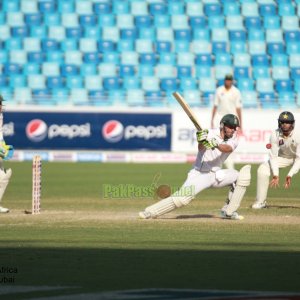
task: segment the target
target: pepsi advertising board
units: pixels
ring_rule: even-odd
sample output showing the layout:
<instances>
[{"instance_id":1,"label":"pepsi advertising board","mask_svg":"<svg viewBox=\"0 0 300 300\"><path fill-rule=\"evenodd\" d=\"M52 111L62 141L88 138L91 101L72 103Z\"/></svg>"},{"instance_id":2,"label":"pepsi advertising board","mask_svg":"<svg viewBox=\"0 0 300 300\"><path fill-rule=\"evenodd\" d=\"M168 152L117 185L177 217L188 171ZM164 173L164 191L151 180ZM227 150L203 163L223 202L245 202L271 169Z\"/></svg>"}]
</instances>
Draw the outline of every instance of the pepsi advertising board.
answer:
<instances>
[{"instance_id":1,"label":"pepsi advertising board","mask_svg":"<svg viewBox=\"0 0 300 300\"><path fill-rule=\"evenodd\" d=\"M49 112L6 112L4 115L4 136L7 144L11 144L17 149L40 149L63 150L74 150L78 149L93 150L135 150L170 151L171 145L171 114L167 113L162 114L152 113L91 113L85 112L81 113Z\"/></svg>"}]
</instances>

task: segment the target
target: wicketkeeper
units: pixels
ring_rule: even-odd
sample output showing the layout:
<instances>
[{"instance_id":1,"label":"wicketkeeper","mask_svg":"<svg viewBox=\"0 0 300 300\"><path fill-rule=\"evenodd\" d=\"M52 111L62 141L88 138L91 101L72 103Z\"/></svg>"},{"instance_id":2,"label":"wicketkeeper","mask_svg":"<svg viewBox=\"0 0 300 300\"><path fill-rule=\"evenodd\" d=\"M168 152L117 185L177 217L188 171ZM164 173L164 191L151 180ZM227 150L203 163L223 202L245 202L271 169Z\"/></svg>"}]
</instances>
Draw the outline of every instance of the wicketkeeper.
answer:
<instances>
[{"instance_id":1,"label":"wicketkeeper","mask_svg":"<svg viewBox=\"0 0 300 300\"><path fill-rule=\"evenodd\" d=\"M275 188L279 187L279 169L291 166L286 178L285 179L284 187L288 189L291 185L292 177L299 171L300 165L300 133L294 130L295 121L294 116L290 111L285 111L280 114L278 120L278 128L271 135L269 144L266 145L269 150L269 161L260 165L257 171L257 191L256 200L252 207L252 208L257 209L266 208L266 200L269 186ZM269 183L269 178L272 173L272 178Z\"/></svg>"},{"instance_id":2,"label":"wicketkeeper","mask_svg":"<svg viewBox=\"0 0 300 300\"><path fill-rule=\"evenodd\" d=\"M203 190L211 187L213 188L230 187L229 194L225 204L221 210L221 216L224 218L239 220L244 219L236 212L246 191L246 187L250 185L251 175L251 165L244 166L239 172L234 169L221 169L222 164L230 154L235 150L238 145L238 141L236 131L239 126L239 121L236 115L231 114L227 114L220 120L220 129L215 129L209 130L205 129L197 132L198 150L197 158L193 168L188 174L187 178L180 190L169 197L160 201L155 204L148 207L143 211L139 213L140 218L146 219L155 218L172 211L175 209L189 204L196 195Z\"/></svg>"},{"instance_id":3,"label":"wicketkeeper","mask_svg":"<svg viewBox=\"0 0 300 300\"><path fill-rule=\"evenodd\" d=\"M6 144L3 137L3 103L4 99L0 94L0 204L12 174L12 170L10 169L5 169L3 165L3 160L6 160L12 157L13 153L13 147L10 145L6 145ZM8 213L10 209L0 206L0 213Z\"/></svg>"}]
</instances>

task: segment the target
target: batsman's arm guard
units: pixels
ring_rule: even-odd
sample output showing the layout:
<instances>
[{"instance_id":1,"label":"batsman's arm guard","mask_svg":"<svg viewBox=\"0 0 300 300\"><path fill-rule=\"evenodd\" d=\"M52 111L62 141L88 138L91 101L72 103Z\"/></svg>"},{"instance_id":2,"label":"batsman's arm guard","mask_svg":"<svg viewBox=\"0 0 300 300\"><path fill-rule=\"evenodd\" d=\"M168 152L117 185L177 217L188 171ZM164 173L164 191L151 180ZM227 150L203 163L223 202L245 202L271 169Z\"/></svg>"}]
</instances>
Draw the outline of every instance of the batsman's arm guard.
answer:
<instances>
[{"instance_id":1,"label":"batsman's arm guard","mask_svg":"<svg viewBox=\"0 0 300 300\"><path fill-rule=\"evenodd\" d=\"M234 190L232 193L225 211L228 216L231 216L238 209L246 191L246 188L250 185L251 181L251 165L247 165L243 167L242 167L239 173Z\"/></svg>"}]
</instances>

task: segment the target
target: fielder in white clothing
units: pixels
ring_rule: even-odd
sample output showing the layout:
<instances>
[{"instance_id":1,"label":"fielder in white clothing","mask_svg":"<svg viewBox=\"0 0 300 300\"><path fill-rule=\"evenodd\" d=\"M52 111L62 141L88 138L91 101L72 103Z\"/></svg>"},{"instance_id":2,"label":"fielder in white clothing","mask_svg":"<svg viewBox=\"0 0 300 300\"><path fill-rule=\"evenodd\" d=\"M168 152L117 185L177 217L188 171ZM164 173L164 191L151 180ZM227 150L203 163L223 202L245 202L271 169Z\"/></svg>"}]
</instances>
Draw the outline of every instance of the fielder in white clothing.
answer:
<instances>
[{"instance_id":1,"label":"fielder in white clothing","mask_svg":"<svg viewBox=\"0 0 300 300\"><path fill-rule=\"evenodd\" d=\"M238 144L236 133L239 122L238 118L232 114L227 114L221 120L220 125L220 129L206 130L197 131L198 151L197 158L193 169L189 172L186 180L180 190L169 197L160 201L155 204L148 207L143 211L139 213L140 218L147 219L157 217L172 211L175 209L189 204L196 195L203 190L210 187L217 188L227 186L231 188L226 202L221 211L221 217L238 220L243 219L237 212L247 187L250 183L251 176L250 171L250 165L244 166L240 171L229 169L221 169L222 164L230 154L234 151Z\"/></svg>"},{"instance_id":2,"label":"fielder in white clothing","mask_svg":"<svg viewBox=\"0 0 300 300\"><path fill-rule=\"evenodd\" d=\"M240 131L242 127L242 103L241 94L239 90L233 84L233 77L231 74L227 74L224 79L224 85L217 88L214 99L214 103L212 111L211 122L211 128L218 128L221 119L224 115L229 114L233 114L238 116L240 123ZM230 157L225 163L226 168L234 169L234 161Z\"/></svg>"},{"instance_id":3,"label":"fielder in white clothing","mask_svg":"<svg viewBox=\"0 0 300 300\"><path fill-rule=\"evenodd\" d=\"M286 178L285 179L284 187L288 189L291 185L292 177L300 170L300 133L294 130L295 121L294 116L290 111L284 111L279 115L278 122L278 129L273 132L270 138L270 143L266 145L269 150L269 161L260 165L257 171L257 191L256 200L252 207L252 208L257 209L265 208L268 190L268 186L276 188L279 187L279 169L291 166ZM272 173L272 178L269 183L269 178Z\"/></svg>"},{"instance_id":4,"label":"fielder in white clothing","mask_svg":"<svg viewBox=\"0 0 300 300\"><path fill-rule=\"evenodd\" d=\"M12 155L13 151L13 147L9 145L6 145L6 144L3 137L3 112L2 114L3 108L3 102L4 100L0 94L0 204L2 199L10 179L12 173L12 169L5 169L3 165L3 160L8 158L8 156ZM10 209L0 206L0 213L8 213Z\"/></svg>"}]
</instances>

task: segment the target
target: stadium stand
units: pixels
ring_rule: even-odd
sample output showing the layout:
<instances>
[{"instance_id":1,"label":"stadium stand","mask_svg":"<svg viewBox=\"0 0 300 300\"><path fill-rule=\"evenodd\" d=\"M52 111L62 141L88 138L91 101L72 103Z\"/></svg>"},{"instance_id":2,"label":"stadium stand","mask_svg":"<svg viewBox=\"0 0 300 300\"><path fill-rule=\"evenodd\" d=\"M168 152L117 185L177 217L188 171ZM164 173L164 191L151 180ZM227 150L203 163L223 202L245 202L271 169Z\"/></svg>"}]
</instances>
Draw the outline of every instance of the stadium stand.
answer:
<instances>
[{"instance_id":1,"label":"stadium stand","mask_svg":"<svg viewBox=\"0 0 300 300\"><path fill-rule=\"evenodd\" d=\"M191 105L210 106L212 95L226 72L233 73L237 84L245 98L245 107L254 108L298 107L300 88L300 58L299 1L273 1L251 0L229 1L225 0L205 1L183 0L179 1L139 0L26 0L3 0L1 4L0 17L0 91L16 105L37 104L63 105L68 103L72 105L113 105L122 102L126 106L170 106L171 92L178 89L186 96Z\"/></svg>"}]
</instances>

